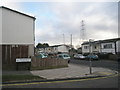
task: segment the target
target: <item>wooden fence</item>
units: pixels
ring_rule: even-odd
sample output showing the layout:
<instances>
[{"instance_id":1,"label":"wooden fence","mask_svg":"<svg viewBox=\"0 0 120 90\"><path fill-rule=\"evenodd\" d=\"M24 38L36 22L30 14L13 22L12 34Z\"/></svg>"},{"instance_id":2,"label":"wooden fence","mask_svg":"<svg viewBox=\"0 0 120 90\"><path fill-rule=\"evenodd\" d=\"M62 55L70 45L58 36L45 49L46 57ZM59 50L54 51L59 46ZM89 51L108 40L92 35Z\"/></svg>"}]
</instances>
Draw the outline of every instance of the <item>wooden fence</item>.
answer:
<instances>
[{"instance_id":1,"label":"wooden fence","mask_svg":"<svg viewBox=\"0 0 120 90\"><path fill-rule=\"evenodd\" d=\"M14 45L14 47L11 45L2 45L2 63L5 64L15 64L16 62L15 63L16 58L27 58L28 56L28 46L22 45L16 45L18 46Z\"/></svg>"},{"instance_id":2,"label":"wooden fence","mask_svg":"<svg viewBox=\"0 0 120 90\"><path fill-rule=\"evenodd\" d=\"M36 69L34 70L39 69L43 69L54 68L67 67L68 65L68 61L66 60L55 58L39 58L34 56L33 58L32 56L31 68L32 70Z\"/></svg>"}]
</instances>

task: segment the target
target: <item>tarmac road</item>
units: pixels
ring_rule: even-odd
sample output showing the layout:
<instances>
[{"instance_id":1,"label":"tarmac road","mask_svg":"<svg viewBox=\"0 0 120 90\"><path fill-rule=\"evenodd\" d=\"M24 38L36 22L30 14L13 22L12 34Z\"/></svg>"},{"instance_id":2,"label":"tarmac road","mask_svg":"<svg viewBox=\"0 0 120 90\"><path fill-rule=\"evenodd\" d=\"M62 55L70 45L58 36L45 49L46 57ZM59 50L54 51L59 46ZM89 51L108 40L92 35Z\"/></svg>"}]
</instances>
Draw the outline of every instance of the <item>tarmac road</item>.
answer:
<instances>
[{"instance_id":1,"label":"tarmac road","mask_svg":"<svg viewBox=\"0 0 120 90\"><path fill-rule=\"evenodd\" d=\"M81 79L68 80L58 81L54 81L40 82L24 83L19 84L5 85L4 84L3 89L4 90L4 88L118 88L118 76L110 76L108 77L101 77L97 78Z\"/></svg>"},{"instance_id":2,"label":"tarmac road","mask_svg":"<svg viewBox=\"0 0 120 90\"><path fill-rule=\"evenodd\" d=\"M39 82L23 83L7 84L9 85L4 84L3 87L4 88L118 88L118 76L114 75L110 76L102 77L94 78L80 79L64 80L53 81ZM71 64L69 68L66 68L60 69L60 72L62 69L62 71L66 70L70 72L74 72L75 74L76 70L78 72L80 68L80 72L84 71L82 70L87 70L87 68L89 65L89 61L83 60L71 60ZM109 70L103 68L107 68L113 70L118 70L118 63L114 61L98 60L100 61L93 61L92 64L93 67L102 67L103 70L107 70L107 71ZM52 74L52 75L56 73L53 73L53 72L58 71L57 69L54 69L54 70L45 70L45 72L47 71L47 72L47 73L44 73L44 74L49 75L51 73L49 72L49 74L48 73L48 72L49 71L52 71ZM98 69L96 68L97 71L102 70L98 68ZM41 71L37 73L40 74L43 72ZM68 74L67 72L66 75ZM72 70L74 71L71 71Z\"/></svg>"},{"instance_id":3,"label":"tarmac road","mask_svg":"<svg viewBox=\"0 0 120 90\"><path fill-rule=\"evenodd\" d=\"M92 67L97 67L108 68L109 69L118 71L119 66L118 68L118 62L117 61L103 60L95 60L93 61L92 62ZM84 65L89 66L89 60L81 60L75 59L71 59L70 62L71 63L79 65Z\"/></svg>"}]
</instances>

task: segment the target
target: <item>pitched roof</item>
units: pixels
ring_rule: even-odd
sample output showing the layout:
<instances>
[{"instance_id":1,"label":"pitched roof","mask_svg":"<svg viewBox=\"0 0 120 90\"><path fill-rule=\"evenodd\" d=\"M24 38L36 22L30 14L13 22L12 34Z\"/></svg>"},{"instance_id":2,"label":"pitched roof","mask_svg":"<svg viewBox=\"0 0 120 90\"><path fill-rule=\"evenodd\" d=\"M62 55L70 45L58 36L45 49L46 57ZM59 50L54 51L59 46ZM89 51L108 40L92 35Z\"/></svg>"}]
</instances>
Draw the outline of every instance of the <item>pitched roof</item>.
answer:
<instances>
[{"instance_id":1,"label":"pitched roof","mask_svg":"<svg viewBox=\"0 0 120 90\"><path fill-rule=\"evenodd\" d=\"M27 16L31 18L36 19L36 18L27 14L20 12L16 10L14 10L4 6L0 6L0 8L3 8L17 13L21 14L25 16Z\"/></svg>"},{"instance_id":2,"label":"pitched roof","mask_svg":"<svg viewBox=\"0 0 120 90\"><path fill-rule=\"evenodd\" d=\"M120 38L114 38L112 39L100 40L92 42L90 43L104 43L115 42L119 40L120 40ZM82 45L89 44L89 42L83 42Z\"/></svg>"},{"instance_id":3,"label":"pitched roof","mask_svg":"<svg viewBox=\"0 0 120 90\"><path fill-rule=\"evenodd\" d=\"M54 47L65 46L69 46L67 45L62 44L60 45L54 45L49 47Z\"/></svg>"}]
</instances>

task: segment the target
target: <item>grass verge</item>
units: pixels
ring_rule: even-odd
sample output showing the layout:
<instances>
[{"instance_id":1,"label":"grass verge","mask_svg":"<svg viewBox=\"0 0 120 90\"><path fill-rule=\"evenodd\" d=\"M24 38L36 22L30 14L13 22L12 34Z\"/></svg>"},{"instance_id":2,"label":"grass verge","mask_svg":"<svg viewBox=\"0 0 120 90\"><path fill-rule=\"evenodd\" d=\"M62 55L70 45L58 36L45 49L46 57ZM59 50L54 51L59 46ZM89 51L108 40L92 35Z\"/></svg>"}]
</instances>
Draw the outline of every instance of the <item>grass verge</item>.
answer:
<instances>
[{"instance_id":1,"label":"grass verge","mask_svg":"<svg viewBox=\"0 0 120 90\"><path fill-rule=\"evenodd\" d=\"M28 75L3 75L2 78L2 82L11 82L24 81L37 80L41 80L46 79L38 76Z\"/></svg>"}]
</instances>

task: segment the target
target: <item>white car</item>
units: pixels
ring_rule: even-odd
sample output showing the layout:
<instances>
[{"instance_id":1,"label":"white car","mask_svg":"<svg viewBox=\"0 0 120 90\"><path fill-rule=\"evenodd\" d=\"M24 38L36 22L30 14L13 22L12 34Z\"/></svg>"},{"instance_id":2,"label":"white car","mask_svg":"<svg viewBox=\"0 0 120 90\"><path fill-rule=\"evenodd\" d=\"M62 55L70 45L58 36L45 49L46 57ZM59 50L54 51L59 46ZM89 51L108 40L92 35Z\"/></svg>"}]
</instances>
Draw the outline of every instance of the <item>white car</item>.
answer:
<instances>
[{"instance_id":1,"label":"white car","mask_svg":"<svg viewBox=\"0 0 120 90\"><path fill-rule=\"evenodd\" d=\"M81 54L75 54L74 57L76 59L85 59L86 57Z\"/></svg>"},{"instance_id":2,"label":"white car","mask_svg":"<svg viewBox=\"0 0 120 90\"><path fill-rule=\"evenodd\" d=\"M57 57L60 58L67 60L68 60L68 64L70 61L70 56L67 54L58 54Z\"/></svg>"}]
</instances>

